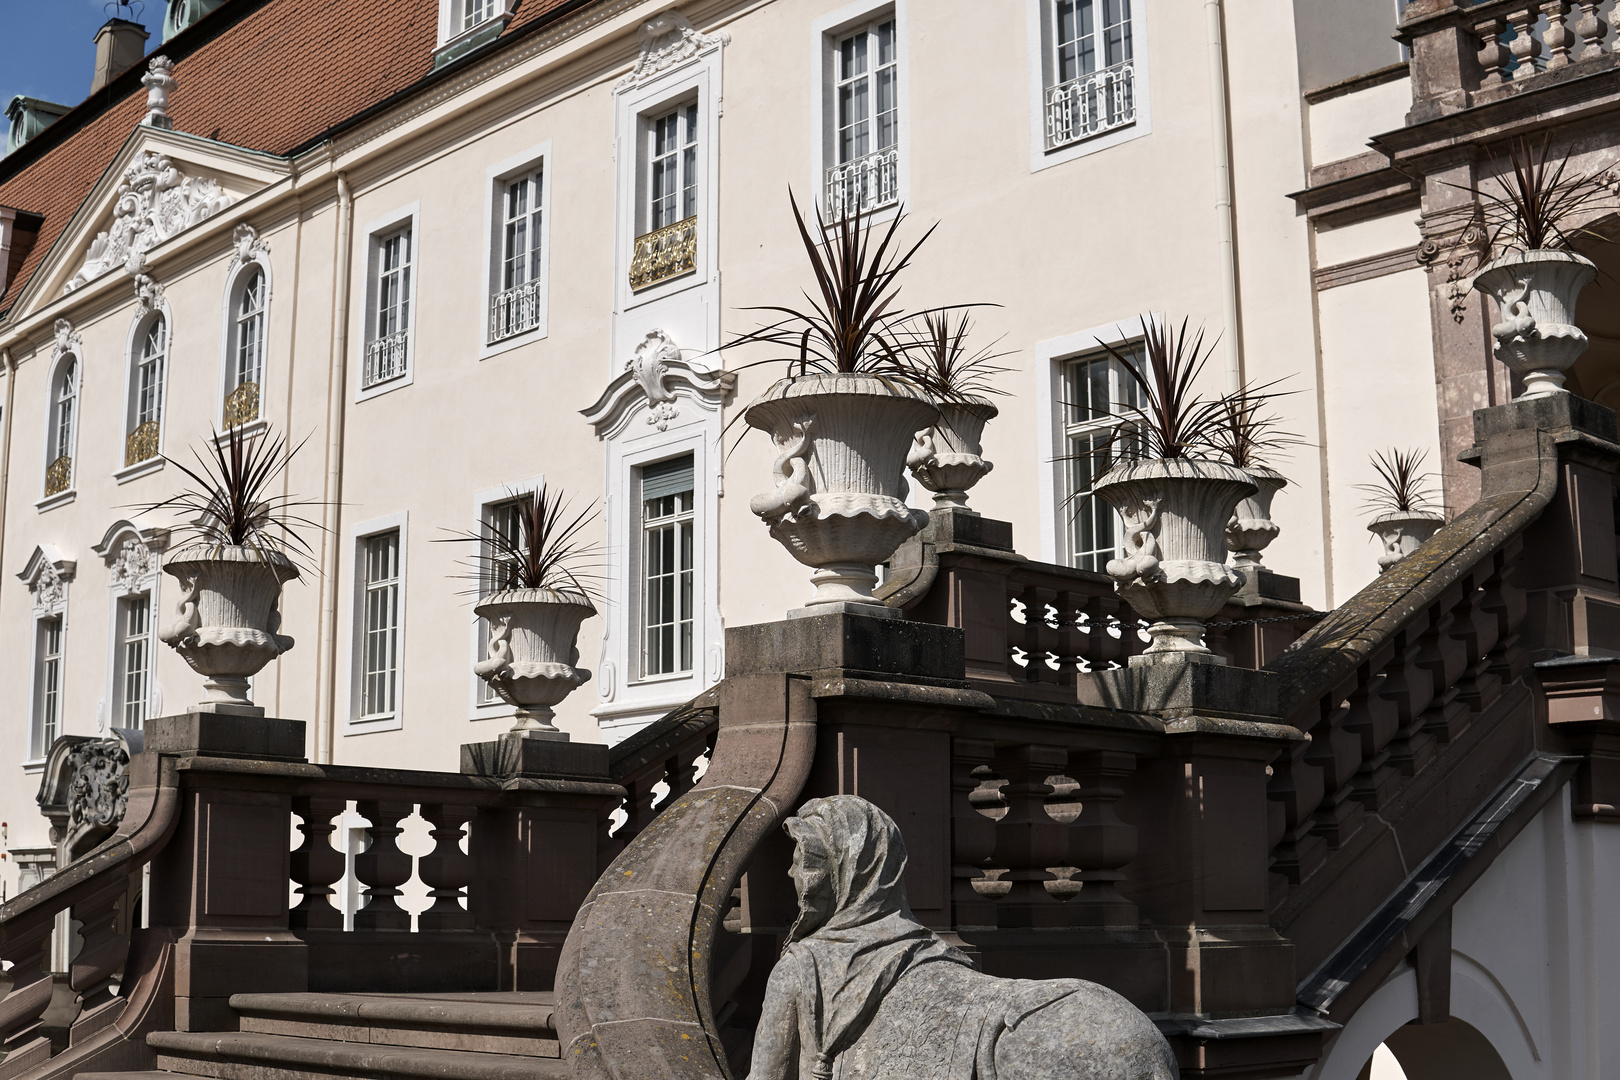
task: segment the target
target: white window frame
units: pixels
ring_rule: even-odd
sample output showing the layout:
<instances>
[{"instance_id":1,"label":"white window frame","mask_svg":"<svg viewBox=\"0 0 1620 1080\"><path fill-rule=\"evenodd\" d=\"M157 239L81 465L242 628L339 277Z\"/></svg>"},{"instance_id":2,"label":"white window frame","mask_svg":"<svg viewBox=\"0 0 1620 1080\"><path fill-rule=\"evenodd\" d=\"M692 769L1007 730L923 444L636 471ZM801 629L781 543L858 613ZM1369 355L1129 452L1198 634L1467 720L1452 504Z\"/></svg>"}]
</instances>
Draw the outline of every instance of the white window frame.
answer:
<instances>
[{"instance_id":1,"label":"white window frame","mask_svg":"<svg viewBox=\"0 0 1620 1080\"><path fill-rule=\"evenodd\" d=\"M696 460L694 456L690 508L656 520L660 529L672 527L678 531L682 524L690 525L692 530L692 607L687 619L676 619L675 625L688 621L692 623L692 665L667 672L648 672L649 632L647 604L649 580L647 540L650 529L642 488L642 477L645 469L663 462L690 456L684 453L676 453L641 463L633 468L631 486L635 504L632 512L636 523L632 538L637 549L634 567L636 579L634 591L635 607L633 624L636 641L632 648L632 657L637 681L645 683L688 678L704 663L698 647L699 595L697 589L698 531Z\"/></svg>"},{"instance_id":2,"label":"white window frame","mask_svg":"<svg viewBox=\"0 0 1620 1080\"><path fill-rule=\"evenodd\" d=\"M71 586L76 574L76 562L63 556L53 545L43 544L36 547L18 577L31 594L31 605L28 682L28 717L23 766L28 772L36 772L43 768L50 745L38 746L39 754L34 756L37 744L43 741L40 686L42 620L60 618L62 631L62 650L58 673L60 683L58 701L63 704L69 683L66 679L67 640L70 627L68 615ZM60 590L41 590L48 571L61 585ZM65 706L58 717L57 735L62 734L66 713Z\"/></svg>"},{"instance_id":3,"label":"white window frame","mask_svg":"<svg viewBox=\"0 0 1620 1080\"><path fill-rule=\"evenodd\" d=\"M61 351L51 365L47 390L45 455L40 474L40 498L36 503L37 510L44 511L73 501L83 465L77 453L76 444L82 421L85 366L81 350L76 347ZM46 471L57 458L62 441L59 437L60 412L59 397L64 364L74 363L74 383L71 414L67 424L66 443L70 466L69 484L63 491L45 496Z\"/></svg>"},{"instance_id":4,"label":"white window frame","mask_svg":"<svg viewBox=\"0 0 1620 1080\"><path fill-rule=\"evenodd\" d=\"M354 361L354 401L361 402L413 385L421 345L417 329L421 270L424 265L420 224L420 203L416 202L367 223L361 232L361 264L365 269L365 285L363 302L353 316L352 338L358 345ZM405 330L407 349L404 374L365 386L365 365L376 322L375 318L380 289L379 277L383 242L408 229L411 236L410 280L405 301L409 304Z\"/></svg>"},{"instance_id":5,"label":"white window frame","mask_svg":"<svg viewBox=\"0 0 1620 1080\"><path fill-rule=\"evenodd\" d=\"M1066 415L1065 368L1072 360L1096 358L1106 344L1122 350L1141 341L1141 321L1135 317L1037 343L1035 348L1037 377L1037 434L1044 473L1038 486L1042 530L1040 540L1042 561L1068 566L1066 547L1069 524L1066 516L1073 510L1068 501L1068 427Z\"/></svg>"},{"instance_id":6,"label":"white window frame","mask_svg":"<svg viewBox=\"0 0 1620 1080\"><path fill-rule=\"evenodd\" d=\"M223 308L219 389L216 398L216 429L222 433L226 430L225 401L237 388L237 370L240 345L240 305L248 283L255 272L263 276L264 301L258 317L261 321L259 397L257 418L244 426L245 432L251 434L268 426L266 389L270 365L270 350L269 343L274 280L267 251L258 250L244 262L240 263L230 276L223 297Z\"/></svg>"},{"instance_id":7,"label":"white window frame","mask_svg":"<svg viewBox=\"0 0 1620 1080\"><path fill-rule=\"evenodd\" d=\"M156 649L158 627L161 615L162 555L168 546L169 532L164 529L140 530L127 519L114 523L93 550L103 561L108 571L108 636L105 686L97 712L98 730L125 726L122 715L123 693L119 682L123 671L123 658L120 651L121 632L119 619L122 601L134 596L146 596L148 603L148 656L147 721L162 714L162 688L157 676L160 650ZM137 578L116 572L125 545L131 541L146 548L147 570Z\"/></svg>"},{"instance_id":8,"label":"white window frame","mask_svg":"<svg viewBox=\"0 0 1620 1080\"><path fill-rule=\"evenodd\" d=\"M1048 87L1056 85L1055 0L1025 0L1029 56L1029 93L1031 118L1030 155L1032 172L1062 164L1151 134L1150 56L1146 8L1155 0L1131 0L1131 21L1133 86L1136 114L1133 121L1051 150L1046 150L1046 95Z\"/></svg>"},{"instance_id":9,"label":"white window frame","mask_svg":"<svg viewBox=\"0 0 1620 1080\"><path fill-rule=\"evenodd\" d=\"M1077 463L1070 455L1075 437L1116 434L1124 425L1116 416L1105 413L1093 415L1090 419L1073 420L1068 411L1078 405L1069 389L1071 370L1079 365L1102 364L1109 375L1108 404L1110 408L1141 401L1140 390L1120 362L1099 345L1091 351L1057 360L1057 378L1065 399L1059 404L1063 474L1062 489L1067 499L1059 508L1059 558L1062 564L1096 573L1104 573L1107 562L1123 554L1123 527L1119 515L1109 506L1106 511L1113 536L1113 545L1108 549L1095 548L1089 553L1097 565L1081 566L1077 558L1075 535L1081 514L1098 510L1098 502L1082 499L1068 500L1078 493L1074 475ZM1092 480L1108 470L1109 461L1091 460ZM1143 342L1139 336L1114 347L1123 353L1128 349L1139 350Z\"/></svg>"},{"instance_id":10,"label":"white window frame","mask_svg":"<svg viewBox=\"0 0 1620 1080\"><path fill-rule=\"evenodd\" d=\"M483 538L498 508L514 498L538 491L545 483L545 475L536 475L515 482L482 489L474 493L472 512L473 531ZM469 718L475 721L494 718L510 718L512 707L488 691L488 683L473 673L470 677ZM487 621L481 618L474 618L470 643L470 661L467 671L472 672L472 666L487 658L489 627ZM478 583L478 601L491 590L489 582L481 578Z\"/></svg>"},{"instance_id":11,"label":"white window frame","mask_svg":"<svg viewBox=\"0 0 1620 1080\"><path fill-rule=\"evenodd\" d=\"M164 449L167 433L168 378L173 369L173 359L175 351L175 324L167 301L163 301L150 310L137 315L131 324L126 351L126 367L123 410L119 436L116 445L116 467L113 475L117 483L122 484L162 469L165 464ZM160 319L164 322L165 334L162 368L157 387L158 401L157 409L158 437L156 454L130 466L124 463L128 438L137 427L138 393L137 384L144 346L149 329Z\"/></svg>"},{"instance_id":12,"label":"white window frame","mask_svg":"<svg viewBox=\"0 0 1620 1080\"><path fill-rule=\"evenodd\" d=\"M53 613L37 614L32 622L34 632L33 659L31 670L31 706L26 764L43 764L55 740L63 734L65 712L64 701L67 683L65 679L67 628L66 612L58 611ZM45 644L50 623L56 623L55 682L54 692L48 690L45 681L45 665L49 662ZM47 731L45 715L49 699L54 694L54 730Z\"/></svg>"},{"instance_id":13,"label":"white window frame","mask_svg":"<svg viewBox=\"0 0 1620 1080\"><path fill-rule=\"evenodd\" d=\"M825 213L831 211L827 205L828 171L838 163L836 90L839 41L863 27L873 27L892 18L896 25L898 126L896 147L898 159L895 199L862 217L878 224L892 219L909 200L911 173L909 82L911 61L908 42L907 0L859 0L818 19L812 25L812 76L811 158L814 170L811 190Z\"/></svg>"},{"instance_id":14,"label":"white window frame","mask_svg":"<svg viewBox=\"0 0 1620 1080\"><path fill-rule=\"evenodd\" d=\"M155 614L150 593L132 592L116 598L113 604L112 638L115 654L111 669L114 685L109 717L109 727L140 731L152 716L152 690L155 662L153 622ZM129 661L132 645L141 645L143 657L141 676L143 680L139 717L132 719L129 714L131 702L129 691L131 668ZM138 634L128 632L129 616L137 603L145 609L144 626Z\"/></svg>"},{"instance_id":15,"label":"white window frame","mask_svg":"<svg viewBox=\"0 0 1620 1080\"><path fill-rule=\"evenodd\" d=\"M500 32L491 28L491 23L499 22L501 29L509 22L516 8L517 0L483 0L491 9L489 16L470 25L466 25L463 18L466 8L466 0L439 0L439 12L435 52L454 54L471 43L470 39L481 37L481 31Z\"/></svg>"},{"instance_id":16,"label":"white window frame","mask_svg":"<svg viewBox=\"0 0 1620 1080\"><path fill-rule=\"evenodd\" d=\"M489 224L485 239L486 264L488 268L488 284L483 300L479 360L486 359L548 337L551 236L551 195L555 174L550 140L486 169L485 219ZM520 177L541 174L540 227L540 271L536 288L537 324L526 331L498 339L492 337L492 306L503 280L504 256L505 195L507 186Z\"/></svg>"},{"instance_id":17,"label":"white window frame","mask_svg":"<svg viewBox=\"0 0 1620 1080\"><path fill-rule=\"evenodd\" d=\"M351 643L347 661L348 706L345 712L344 736L403 730L407 703L407 683L404 677L407 669L409 581L408 511L358 523L350 528L348 541L351 609L349 622ZM363 688L367 581L365 559L367 540L391 532L397 532L399 560L398 579L398 625L396 651L394 711L367 717L361 714Z\"/></svg>"}]
</instances>

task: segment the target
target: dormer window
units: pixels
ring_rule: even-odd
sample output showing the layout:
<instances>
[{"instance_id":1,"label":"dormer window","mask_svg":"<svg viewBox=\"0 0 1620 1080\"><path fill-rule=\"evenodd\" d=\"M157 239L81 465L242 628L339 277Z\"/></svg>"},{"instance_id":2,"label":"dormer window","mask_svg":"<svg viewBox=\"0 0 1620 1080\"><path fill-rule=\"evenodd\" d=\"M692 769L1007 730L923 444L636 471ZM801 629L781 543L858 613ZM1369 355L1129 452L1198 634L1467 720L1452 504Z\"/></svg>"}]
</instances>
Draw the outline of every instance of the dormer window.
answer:
<instances>
[{"instance_id":1,"label":"dormer window","mask_svg":"<svg viewBox=\"0 0 1620 1080\"><path fill-rule=\"evenodd\" d=\"M164 22L162 38L165 42L220 7L226 0L169 0Z\"/></svg>"},{"instance_id":2,"label":"dormer window","mask_svg":"<svg viewBox=\"0 0 1620 1080\"><path fill-rule=\"evenodd\" d=\"M438 45L434 59L435 67L443 66L499 37L512 16L517 0L440 0Z\"/></svg>"},{"instance_id":3,"label":"dormer window","mask_svg":"<svg viewBox=\"0 0 1620 1080\"><path fill-rule=\"evenodd\" d=\"M459 0L461 9L461 18L458 32L465 32L473 29L494 16L496 5L495 0Z\"/></svg>"},{"instance_id":4,"label":"dormer window","mask_svg":"<svg viewBox=\"0 0 1620 1080\"><path fill-rule=\"evenodd\" d=\"M9 122L5 153L12 153L68 112L71 107L25 96L11 98L5 114Z\"/></svg>"}]
</instances>

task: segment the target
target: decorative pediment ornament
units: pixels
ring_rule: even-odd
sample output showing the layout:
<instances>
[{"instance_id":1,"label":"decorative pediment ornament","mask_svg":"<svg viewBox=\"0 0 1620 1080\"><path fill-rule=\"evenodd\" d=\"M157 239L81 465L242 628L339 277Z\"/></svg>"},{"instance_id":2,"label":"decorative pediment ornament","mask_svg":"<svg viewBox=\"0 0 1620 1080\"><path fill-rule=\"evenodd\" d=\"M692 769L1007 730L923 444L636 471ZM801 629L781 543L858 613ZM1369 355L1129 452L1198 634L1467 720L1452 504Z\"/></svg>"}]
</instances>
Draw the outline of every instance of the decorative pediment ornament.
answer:
<instances>
[{"instance_id":1,"label":"decorative pediment ornament","mask_svg":"<svg viewBox=\"0 0 1620 1080\"><path fill-rule=\"evenodd\" d=\"M165 56L156 56L149 62L147 74L143 75L141 81L148 91L148 113L142 122L143 126L172 130L173 124L168 112L168 95L179 85L172 75L173 63Z\"/></svg>"},{"instance_id":2,"label":"decorative pediment ornament","mask_svg":"<svg viewBox=\"0 0 1620 1080\"><path fill-rule=\"evenodd\" d=\"M615 91L627 90L649 80L678 65L694 58L704 52L729 44L732 36L724 31L706 35L696 30L684 16L672 11L658 16L644 24L637 35L641 54L632 72L616 84Z\"/></svg>"},{"instance_id":3,"label":"decorative pediment ornament","mask_svg":"<svg viewBox=\"0 0 1620 1080\"><path fill-rule=\"evenodd\" d=\"M110 527L100 543L91 549L108 565L109 585L117 593L141 592L148 588L160 569L159 556L168 546L170 533L166 528L139 530L130 521L122 520Z\"/></svg>"},{"instance_id":4,"label":"decorative pediment ornament","mask_svg":"<svg viewBox=\"0 0 1620 1080\"><path fill-rule=\"evenodd\" d=\"M599 437L606 437L621 430L632 409L645 402L647 409L646 423L664 431L679 415L679 400L683 395L710 410L718 409L725 397L735 386L736 373L699 368L681 359L679 347L666 331L655 328L645 335L626 362L623 372L611 382L600 399L582 413L595 428Z\"/></svg>"},{"instance_id":5,"label":"decorative pediment ornament","mask_svg":"<svg viewBox=\"0 0 1620 1080\"><path fill-rule=\"evenodd\" d=\"M66 353L71 352L78 354L82 352L82 340L80 336L74 329L70 321L64 318L58 318L54 324L54 334L55 342L52 353L52 365Z\"/></svg>"},{"instance_id":6,"label":"decorative pediment ornament","mask_svg":"<svg viewBox=\"0 0 1620 1080\"><path fill-rule=\"evenodd\" d=\"M40 545L33 552L23 570L17 575L27 586L33 597L33 607L36 615L58 614L66 607L67 585L75 576L76 564L74 560L65 559L53 545Z\"/></svg>"},{"instance_id":7,"label":"decorative pediment ornament","mask_svg":"<svg viewBox=\"0 0 1620 1080\"><path fill-rule=\"evenodd\" d=\"M113 221L108 229L99 233L92 242L83 265L63 290L69 293L121 266L136 275L144 269L146 252L188 228L221 212L236 200L210 178L187 177L166 157L152 151L141 151L126 170L115 201Z\"/></svg>"},{"instance_id":8,"label":"decorative pediment ornament","mask_svg":"<svg viewBox=\"0 0 1620 1080\"><path fill-rule=\"evenodd\" d=\"M164 295L164 286L146 274L138 274L135 279L135 293L137 300L137 307L139 314L144 315L156 309L163 303Z\"/></svg>"},{"instance_id":9,"label":"decorative pediment ornament","mask_svg":"<svg viewBox=\"0 0 1620 1080\"><path fill-rule=\"evenodd\" d=\"M233 233L234 255L227 274L234 273L239 267L269 253L269 246L259 235L253 226L244 223L237 226Z\"/></svg>"}]
</instances>

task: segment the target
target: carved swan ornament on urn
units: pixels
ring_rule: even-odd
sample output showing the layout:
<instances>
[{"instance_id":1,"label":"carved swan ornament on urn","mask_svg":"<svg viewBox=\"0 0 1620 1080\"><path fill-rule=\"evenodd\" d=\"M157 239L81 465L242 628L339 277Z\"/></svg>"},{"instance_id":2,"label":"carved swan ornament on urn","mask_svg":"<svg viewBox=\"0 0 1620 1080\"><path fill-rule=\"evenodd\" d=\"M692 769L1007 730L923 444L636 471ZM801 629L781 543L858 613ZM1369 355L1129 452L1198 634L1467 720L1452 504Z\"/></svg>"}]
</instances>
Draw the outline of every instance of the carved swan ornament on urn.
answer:
<instances>
[{"instance_id":1,"label":"carved swan ornament on urn","mask_svg":"<svg viewBox=\"0 0 1620 1080\"><path fill-rule=\"evenodd\" d=\"M159 638L176 650L193 670L204 676L205 705L263 712L251 702L249 679L271 661L294 646L293 638L280 634L279 598L283 584L300 577L296 566L282 553L244 546L203 544L183 547L168 554L163 569L181 583L176 620L160 630Z\"/></svg>"},{"instance_id":2,"label":"carved swan ornament on urn","mask_svg":"<svg viewBox=\"0 0 1620 1080\"><path fill-rule=\"evenodd\" d=\"M803 612L812 614L833 604L856 604L889 611L872 594L877 582L876 565L887 560L902 542L928 524L928 513L908 506L902 498L907 453L916 432L939 422L939 409L921 394L904 385L858 373L818 373L780 380L746 409L745 422L771 435L776 449L774 490L754 497L750 509L768 524L771 534L800 562L815 569L810 581L817 587Z\"/></svg>"}]
</instances>

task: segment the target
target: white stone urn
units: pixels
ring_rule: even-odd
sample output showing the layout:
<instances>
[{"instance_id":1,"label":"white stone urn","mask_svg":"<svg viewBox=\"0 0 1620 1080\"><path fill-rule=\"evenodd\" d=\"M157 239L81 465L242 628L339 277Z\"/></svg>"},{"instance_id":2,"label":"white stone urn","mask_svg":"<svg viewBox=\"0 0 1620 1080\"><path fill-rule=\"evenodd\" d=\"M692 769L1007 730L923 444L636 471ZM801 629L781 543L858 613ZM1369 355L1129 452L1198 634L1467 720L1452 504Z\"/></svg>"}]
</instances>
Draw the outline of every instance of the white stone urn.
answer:
<instances>
[{"instance_id":1,"label":"white stone urn","mask_svg":"<svg viewBox=\"0 0 1620 1080\"><path fill-rule=\"evenodd\" d=\"M1420 510L1395 510L1378 515L1369 522L1368 529L1382 541L1384 550L1377 559L1381 574L1401 562L1445 524L1444 516L1436 512Z\"/></svg>"},{"instance_id":2,"label":"white stone urn","mask_svg":"<svg viewBox=\"0 0 1620 1080\"><path fill-rule=\"evenodd\" d=\"M1589 260L1572 252L1557 250L1533 250L1508 254L1487 264L1474 276L1474 287L1497 301L1502 321L1492 326L1496 357L1524 380L1525 388L1518 401L1564 392L1564 375L1587 347L1589 338L1574 323L1577 300L1582 289L1597 277L1597 267Z\"/></svg>"},{"instance_id":3,"label":"white stone urn","mask_svg":"<svg viewBox=\"0 0 1620 1080\"><path fill-rule=\"evenodd\" d=\"M1204 625L1244 583L1243 573L1226 564L1225 529L1239 501L1257 494L1258 486L1245 471L1215 461L1175 458L1121 463L1101 476L1094 493L1115 507L1123 519L1125 556L1110 561L1106 568L1118 592L1136 612L1150 620L1148 654L1170 653L1211 654L1203 641Z\"/></svg>"},{"instance_id":4,"label":"white stone urn","mask_svg":"<svg viewBox=\"0 0 1620 1080\"><path fill-rule=\"evenodd\" d=\"M927 525L928 513L910 507L903 501L905 461L915 433L939 421L937 406L912 389L863 374L811 374L779 381L746 409L745 422L772 435L776 450L774 490L754 497L750 509L768 524L772 535L801 563L816 568L810 579L817 589L807 606L848 603L882 606L872 593L877 581L875 565L888 559L900 543Z\"/></svg>"},{"instance_id":5,"label":"white stone urn","mask_svg":"<svg viewBox=\"0 0 1620 1080\"><path fill-rule=\"evenodd\" d=\"M168 554L163 569L179 580L181 589L176 620L160 630L159 638L176 650L194 671L204 676L205 703L251 707L249 678L295 644L291 637L280 634L279 598L283 584L300 576L296 567L284 554L241 546L203 544L183 547Z\"/></svg>"},{"instance_id":6,"label":"white stone urn","mask_svg":"<svg viewBox=\"0 0 1620 1080\"><path fill-rule=\"evenodd\" d=\"M966 509L967 491L993 469L993 464L982 456L981 438L986 423L1000 413L993 403L981 397L972 397L964 401L939 402L940 422L916 434L906 462L911 473L924 488L934 493L934 506L938 509Z\"/></svg>"},{"instance_id":7,"label":"white stone urn","mask_svg":"<svg viewBox=\"0 0 1620 1080\"><path fill-rule=\"evenodd\" d=\"M554 721L554 707L592 676L589 671L578 667L577 635L583 621L597 613L592 602L583 594L547 589L515 589L493 593L483 598L473 610L489 623L488 658L474 665L474 670L502 700L516 709L512 733L558 734Z\"/></svg>"},{"instance_id":8,"label":"white stone urn","mask_svg":"<svg viewBox=\"0 0 1620 1080\"><path fill-rule=\"evenodd\" d=\"M1251 466L1243 469L1258 488L1256 493L1240 500L1233 516L1226 525L1225 536L1227 548L1233 552L1233 566L1242 571L1258 570L1261 565L1261 552L1280 534L1280 527L1270 518L1271 504L1276 493L1288 484L1286 478L1274 470L1263 466Z\"/></svg>"}]
</instances>

